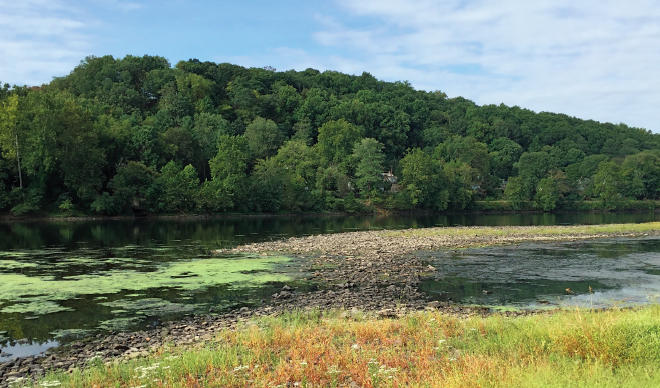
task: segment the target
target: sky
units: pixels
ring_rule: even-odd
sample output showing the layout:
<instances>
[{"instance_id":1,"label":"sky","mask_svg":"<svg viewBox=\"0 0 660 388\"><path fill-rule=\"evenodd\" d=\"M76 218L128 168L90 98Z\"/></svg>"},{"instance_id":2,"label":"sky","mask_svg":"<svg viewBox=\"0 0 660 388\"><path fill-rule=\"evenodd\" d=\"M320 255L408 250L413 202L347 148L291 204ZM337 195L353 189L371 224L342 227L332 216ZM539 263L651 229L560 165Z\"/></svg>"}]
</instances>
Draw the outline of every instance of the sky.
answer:
<instances>
[{"instance_id":1,"label":"sky","mask_svg":"<svg viewBox=\"0 0 660 388\"><path fill-rule=\"evenodd\" d=\"M660 133L660 1L642 0L523 1L517 0L483 1L475 0L325 0L234 1L170 0L0 0L0 79L2 83L36 85L49 82L53 77L66 75L87 56L160 55L173 63L194 58L204 61L229 62L248 67L271 66L279 70L315 68L321 70L334 70L358 75L365 71L385 81L407 80L417 89L430 91L441 90L451 97L463 96L481 105L504 103L534 110L564 113L584 119L626 124Z\"/></svg>"}]
</instances>

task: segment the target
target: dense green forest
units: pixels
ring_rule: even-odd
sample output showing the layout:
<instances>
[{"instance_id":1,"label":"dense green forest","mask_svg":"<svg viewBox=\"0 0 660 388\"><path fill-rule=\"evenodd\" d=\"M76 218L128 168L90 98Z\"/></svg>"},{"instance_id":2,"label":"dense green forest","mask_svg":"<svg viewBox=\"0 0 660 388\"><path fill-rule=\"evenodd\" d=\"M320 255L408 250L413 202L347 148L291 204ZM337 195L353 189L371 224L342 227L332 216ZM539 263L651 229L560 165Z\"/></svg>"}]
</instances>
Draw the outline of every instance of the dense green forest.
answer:
<instances>
[{"instance_id":1,"label":"dense green forest","mask_svg":"<svg viewBox=\"0 0 660 388\"><path fill-rule=\"evenodd\" d=\"M165 58L154 56L115 58L108 56L87 58L68 75L38 87L4 85L0 90L0 210L17 214L52 212L94 214L260 212L407 210L414 209L451 210L474 209L477 203L501 201L511 209L534 208L545 210L580 208L580 203L596 203L607 210L633 200L656 200L660 191L660 136L643 129L500 105L479 106L463 97L449 98L443 92L416 91L408 82L381 82L366 72L359 76L313 70L279 72L271 68L251 68L193 60L181 61L173 68Z\"/></svg>"}]
</instances>

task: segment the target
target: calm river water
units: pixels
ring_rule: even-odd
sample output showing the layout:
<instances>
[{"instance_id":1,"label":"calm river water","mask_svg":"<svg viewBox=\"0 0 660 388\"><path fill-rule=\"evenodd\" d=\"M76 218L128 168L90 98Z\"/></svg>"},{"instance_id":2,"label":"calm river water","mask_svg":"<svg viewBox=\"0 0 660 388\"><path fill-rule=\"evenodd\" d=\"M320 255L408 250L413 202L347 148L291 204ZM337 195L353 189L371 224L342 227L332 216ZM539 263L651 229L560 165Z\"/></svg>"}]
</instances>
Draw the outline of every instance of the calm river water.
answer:
<instances>
[{"instance_id":1,"label":"calm river water","mask_svg":"<svg viewBox=\"0 0 660 388\"><path fill-rule=\"evenodd\" d=\"M12 357L36 354L60 343L98 332L140 329L187 314L200 313L257 304L280 288L284 282L304 288L309 286L304 280L307 274L297 270L297 262L285 257L235 256L216 257L209 254L209 250L278 238L359 230L415 228L463 225L534 225L632 223L660 220L660 213L617 213L585 214L464 215L255 217L212 219L0 223L0 354L0 362ZM549 304L585 304L640 303L657 294L660 281L660 239L632 239L571 244L533 245L438 253L420 253L439 268L436 280L425 282L422 288L436 298L471 303L525 307Z\"/></svg>"}]
</instances>

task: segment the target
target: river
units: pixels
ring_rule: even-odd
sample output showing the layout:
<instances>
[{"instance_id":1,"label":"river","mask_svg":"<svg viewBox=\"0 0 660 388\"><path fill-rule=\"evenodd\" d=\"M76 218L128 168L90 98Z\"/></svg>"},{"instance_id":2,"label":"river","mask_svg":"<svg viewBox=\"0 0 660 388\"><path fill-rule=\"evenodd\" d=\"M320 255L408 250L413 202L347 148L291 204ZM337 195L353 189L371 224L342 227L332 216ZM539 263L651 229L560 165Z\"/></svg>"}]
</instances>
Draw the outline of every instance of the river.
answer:
<instances>
[{"instance_id":1,"label":"river","mask_svg":"<svg viewBox=\"0 0 660 388\"><path fill-rule=\"evenodd\" d=\"M296 261L286 257L244 255L212 256L209 250L286 237L362 230L484 225L488 226L635 223L660 220L660 214L650 213L588 213L570 214L336 216L246 217L203 219L163 219L159 220L0 222L0 362L11 357L37 354L60 343L101 332L142 329L189 314L214 312L262 303L285 283L304 289L313 285L306 281L308 274L298 270ZM658 281L660 268L655 260L660 251L660 242L631 240L574 246L558 244L552 246L524 245L522 249L494 248L461 252L421 253L439 268L435 278L424 283L422 289L437 299L502 306L525 307L547 304L595 303L599 306L633 297L636 304L653 290L640 290L641 285ZM602 252L620 252L604 260ZM621 277L636 281L620 282ZM579 270L580 278L571 274Z\"/></svg>"}]
</instances>

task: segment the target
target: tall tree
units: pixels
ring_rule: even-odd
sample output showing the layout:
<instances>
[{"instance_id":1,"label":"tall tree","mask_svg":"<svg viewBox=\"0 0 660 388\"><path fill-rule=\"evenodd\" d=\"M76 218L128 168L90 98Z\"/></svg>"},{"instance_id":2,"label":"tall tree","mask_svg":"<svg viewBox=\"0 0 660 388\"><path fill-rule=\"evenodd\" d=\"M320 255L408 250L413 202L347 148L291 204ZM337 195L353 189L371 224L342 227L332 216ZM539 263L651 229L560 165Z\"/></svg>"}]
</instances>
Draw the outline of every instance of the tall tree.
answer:
<instances>
[{"instance_id":1,"label":"tall tree","mask_svg":"<svg viewBox=\"0 0 660 388\"><path fill-rule=\"evenodd\" d=\"M382 174L384 169L383 164L385 156L383 152L383 144L372 138L365 138L355 145L353 153L354 158L358 161L355 174L357 186L363 194L376 189L378 184L383 182Z\"/></svg>"},{"instance_id":2,"label":"tall tree","mask_svg":"<svg viewBox=\"0 0 660 388\"><path fill-rule=\"evenodd\" d=\"M20 151L18 135L18 108L19 96L14 94L7 99L4 103L0 105L0 146L2 149L2 156L9 159L15 159L17 164L19 183L19 187L23 189L22 171L20 157Z\"/></svg>"}]
</instances>

